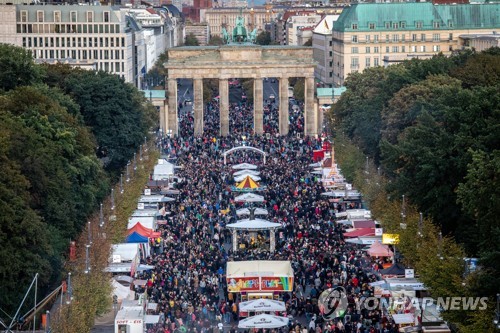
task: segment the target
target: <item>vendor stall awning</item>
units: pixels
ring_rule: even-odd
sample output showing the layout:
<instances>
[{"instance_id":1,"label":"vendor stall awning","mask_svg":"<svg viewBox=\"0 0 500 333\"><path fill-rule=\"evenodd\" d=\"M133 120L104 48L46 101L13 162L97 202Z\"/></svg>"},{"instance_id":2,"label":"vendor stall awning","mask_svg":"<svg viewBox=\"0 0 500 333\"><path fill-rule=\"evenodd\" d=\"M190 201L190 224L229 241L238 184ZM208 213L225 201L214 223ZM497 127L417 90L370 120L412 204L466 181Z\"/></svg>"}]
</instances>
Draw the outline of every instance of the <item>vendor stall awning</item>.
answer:
<instances>
[{"instance_id":1,"label":"vendor stall awning","mask_svg":"<svg viewBox=\"0 0 500 333\"><path fill-rule=\"evenodd\" d=\"M229 224L225 227L232 229L247 230L265 230L277 228L281 228L283 226L279 223L276 223L261 219L254 219L252 220L248 219L244 219L236 222L236 223Z\"/></svg>"},{"instance_id":2,"label":"vendor stall awning","mask_svg":"<svg viewBox=\"0 0 500 333\"><path fill-rule=\"evenodd\" d=\"M352 223L353 227L357 229L362 228L375 228L375 221L373 220L352 220Z\"/></svg>"},{"instance_id":3,"label":"vendor stall awning","mask_svg":"<svg viewBox=\"0 0 500 333\"><path fill-rule=\"evenodd\" d=\"M353 237L368 236L374 236L375 234L375 229L369 228L359 228L361 229L356 229L353 231L348 232L344 234L344 237L349 238Z\"/></svg>"},{"instance_id":4,"label":"vendor stall awning","mask_svg":"<svg viewBox=\"0 0 500 333\"><path fill-rule=\"evenodd\" d=\"M157 324L159 322L160 318L160 316L158 315L145 315L145 323L148 324Z\"/></svg>"}]
</instances>

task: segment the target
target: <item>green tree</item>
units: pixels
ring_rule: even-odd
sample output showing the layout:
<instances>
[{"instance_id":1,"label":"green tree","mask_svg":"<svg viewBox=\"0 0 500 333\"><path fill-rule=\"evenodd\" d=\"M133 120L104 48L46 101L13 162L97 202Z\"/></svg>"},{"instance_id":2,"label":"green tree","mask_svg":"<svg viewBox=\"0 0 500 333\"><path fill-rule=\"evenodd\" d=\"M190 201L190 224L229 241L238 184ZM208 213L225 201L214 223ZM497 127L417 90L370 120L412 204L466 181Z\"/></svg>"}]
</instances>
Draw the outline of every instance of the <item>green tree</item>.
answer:
<instances>
[{"instance_id":1,"label":"green tree","mask_svg":"<svg viewBox=\"0 0 500 333\"><path fill-rule=\"evenodd\" d=\"M270 45L271 43L271 35L269 31L266 31L264 30L257 35L256 40L256 44L261 45Z\"/></svg>"},{"instance_id":2,"label":"green tree","mask_svg":"<svg viewBox=\"0 0 500 333\"><path fill-rule=\"evenodd\" d=\"M145 103L146 99L136 88L129 84L124 83L123 79L117 76L102 72L75 70L64 80L63 90L72 96L76 103L80 106L80 110L86 125L90 127L97 141L98 148L97 154L104 162L108 170L117 170L124 166L148 135L150 128L157 125L157 117L155 109L150 105Z\"/></svg>"},{"instance_id":3,"label":"green tree","mask_svg":"<svg viewBox=\"0 0 500 333\"><path fill-rule=\"evenodd\" d=\"M219 36L215 35L211 35L210 37L210 41L209 41L208 45L213 46L219 46L224 45L224 43L223 39Z\"/></svg>"},{"instance_id":4,"label":"green tree","mask_svg":"<svg viewBox=\"0 0 500 333\"><path fill-rule=\"evenodd\" d=\"M199 43L196 37L193 33L189 33L185 38L184 46L199 46Z\"/></svg>"},{"instance_id":5,"label":"green tree","mask_svg":"<svg viewBox=\"0 0 500 333\"><path fill-rule=\"evenodd\" d=\"M23 48L5 44L0 44L0 91L8 91L18 86L24 86L33 84L41 81L42 73L42 69L34 64L32 55L30 51Z\"/></svg>"}]
</instances>

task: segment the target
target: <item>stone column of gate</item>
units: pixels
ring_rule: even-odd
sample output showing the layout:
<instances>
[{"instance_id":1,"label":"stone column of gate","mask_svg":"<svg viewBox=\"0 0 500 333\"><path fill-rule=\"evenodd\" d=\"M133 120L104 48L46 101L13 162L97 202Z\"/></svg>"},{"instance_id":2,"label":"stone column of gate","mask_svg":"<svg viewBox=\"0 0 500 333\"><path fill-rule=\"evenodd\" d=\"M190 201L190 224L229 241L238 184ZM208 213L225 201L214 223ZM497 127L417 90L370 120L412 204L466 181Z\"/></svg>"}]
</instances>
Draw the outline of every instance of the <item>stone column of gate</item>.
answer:
<instances>
[{"instance_id":1,"label":"stone column of gate","mask_svg":"<svg viewBox=\"0 0 500 333\"><path fill-rule=\"evenodd\" d=\"M193 102L194 125L194 135L199 137L203 135L203 82L201 78L194 78L193 81L194 103Z\"/></svg>"},{"instance_id":2,"label":"stone column of gate","mask_svg":"<svg viewBox=\"0 0 500 333\"><path fill-rule=\"evenodd\" d=\"M177 79L167 79L168 99L168 111L165 118L166 126L164 134L168 134L168 130L171 130L172 135L178 135L178 126L177 122L178 118L177 111L178 111L177 96Z\"/></svg>"},{"instance_id":3,"label":"stone column of gate","mask_svg":"<svg viewBox=\"0 0 500 333\"><path fill-rule=\"evenodd\" d=\"M288 95L289 77L280 77L279 80L279 131L280 135L288 135L289 129L289 102Z\"/></svg>"},{"instance_id":4,"label":"stone column of gate","mask_svg":"<svg viewBox=\"0 0 500 333\"><path fill-rule=\"evenodd\" d=\"M254 81L254 134L260 135L263 134L263 83L262 78L255 78Z\"/></svg>"},{"instance_id":5,"label":"stone column of gate","mask_svg":"<svg viewBox=\"0 0 500 333\"><path fill-rule=\"evenodd\" d=\"M306 77L304 87L305 87L304 98L305 96L304 113L304 135L314 136L318 134L317 123L317 117L314 108L314 77Z\"/></svg>"},{"instance_id":6,"label":"stone column of gate","mask_svg":"<svg viewBox=\"0 0 500 333\"><path fill-rule=\"evenodd\" d=\"M219 99L220 107L220 136L227 136L229 133L229 98L228 79L219 79L219 95L220 101Z\"/></svg>"}]
</instances>

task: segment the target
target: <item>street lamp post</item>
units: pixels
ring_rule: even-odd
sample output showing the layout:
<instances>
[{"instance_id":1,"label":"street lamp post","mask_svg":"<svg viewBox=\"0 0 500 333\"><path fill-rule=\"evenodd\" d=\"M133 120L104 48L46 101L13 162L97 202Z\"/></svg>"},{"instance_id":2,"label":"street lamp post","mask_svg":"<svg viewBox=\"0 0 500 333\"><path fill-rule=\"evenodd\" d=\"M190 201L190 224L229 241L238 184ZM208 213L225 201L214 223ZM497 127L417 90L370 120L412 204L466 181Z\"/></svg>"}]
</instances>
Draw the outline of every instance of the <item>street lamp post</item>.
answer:
<instances>
[{"instance_id":1,"label":"street lamp post","mask_svg":"<svg viewBox=\"0 0 500 333\"><path fill-rule=\"evenodd\" d=\"M84 272L86 274L90 273L90 269L92 268L90 268L89 251L90 245L88 244L86 244L86 268Z\"/></svg>"},{"instance_id":2,"label":"street lamp post","mask_svg":"<svg viewBox=\"0 0 500 333\"><path fill-rule=\"evenodd\" d=\"M100 227L103 227L104 225L103 207L103 205L101 202L100 207L100 216L99 214Z\"/></svg>"},{"instance_id":3,"label":"street lamp post","mask_svg":"<svg viewBox=\"0 0 500 333\"><path fill-rule=\"evenodd\" d=\"M126 167L126 182L130 182L130 174L129 170L130 162L129 160Z\"/></svg>"},{"instance_id":4,"label":"street lamp post","mask_svg":"<svg viewBox=\"0 0 500 333\"><path fill-rule=\"evenodd\" d=\"M115 189L111 189L111 210L114 210L115 208L114 190Z\"/></svg>"},{"instance_id":5,"label":"street lamp post","mask_svg":"<svg viewBox=\"0 0 500 333\"><path fill-rule=\"evenodd\" d=\"M140 155L139 160L142 161L143 159L142 155L143 151L143 145L140 145L140 151L139 149Z\"/></svg>"},{"instance_id":6,"label":"street lamp post","mask_svg":"<svg viewBox=\"0 0 500 333\"><path fill-rule=\"evenodd\" d=\"M88 243L91 244L92 244L91 226L91 221L88 221Z\"/></svg>"},{"instance_id":7,"label":"street lamp post","mask_svg":"<svg viewBox=\"0 0 500 333\"><path fill-rule=\"evenodd\" d=\"M124 193L123 182L123 173L121 173L120 176L120 193L122 194Z\"/></svg>"}]
</instances>

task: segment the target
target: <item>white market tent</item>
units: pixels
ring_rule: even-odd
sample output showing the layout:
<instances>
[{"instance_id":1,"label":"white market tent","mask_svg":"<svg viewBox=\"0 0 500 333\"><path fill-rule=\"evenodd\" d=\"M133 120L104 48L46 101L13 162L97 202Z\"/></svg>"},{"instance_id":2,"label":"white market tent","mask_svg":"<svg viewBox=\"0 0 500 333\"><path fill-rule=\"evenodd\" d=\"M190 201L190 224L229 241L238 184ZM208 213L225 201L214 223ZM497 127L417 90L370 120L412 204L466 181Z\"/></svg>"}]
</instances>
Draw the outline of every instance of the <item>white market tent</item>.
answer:
<instances>
[{"instance_id":1,"label":"white market tent","mask_svg":"<svg viewBox=\"0 0 500 333\"><path fill-rule=\"evenodd\" d=\"M312 168L320 167L322 166L322 162L318 162L310 164L309 163L309 167L314 167Z\"/></svg>"},{"instance_id":2,"label":"white market tent","mask_svg":"<svg viewBox=\"0 0 500 333\"><path fill-rule=\"evenodd\" d=\"M244 180L247 176L251 178L252 180L256 181L260 181L261 179L261 177L256 175L248 174L244 174L234 177L235 182L240 182Z\"/></svg>"},{"instance_id":3,"label":"white market tent","mask_svg":"<svg viewBox=\"0 0 500 333\"><path fill-rule=\"evenodd\" d=\"M154 203L158 203L171 202L176 200L173 198L167 197L163 195L141 195L141 196L138 201L140 203L149 204Z\"/></svg>"},{"instance_id":4,"label":"white market tent","mask_svg":"<svg viewBox=\"0 0 500 333\"><path fill-rule=\"evenodd\" d=\"M127 229L130 229L134 227L137 223L141 223L142 226L148 229L150 229L154 231L156 230L156 218L154 217L149 216L143 217L132 216L130 219L129 217Z\"/></svg>"},{"instance_id":5,"label":"white market tent","mask_svg":"<svg viewBox=\"0 0 500 333\"><path fill-rule=\"evenodd\" d=\"M256 165L248 163L243 163L239 164L232 166L232 169L238 169L240 170L245 169L249 169L254 170L258 168Z\"/></svg>"},{"instance_id":6,"label":"white market tent","mask_svg":"<svg viewBox=\"0 0 500 333\"><path fill-rule=\"evenodd\" d=\"M353 220L354 219L370 219L371 217L371 212L370 210L362 209L351 209L353 210L348 210L346 211L347 215L346 217L349 219Z\"/></svg>"},{"instance_id":7,"label":"white market tent","mask_svg":"<svg viewBox=\"0 0 500 333\"><path fill-rule=\"evenodd\" d=\"M260 298L262 299L256 299L239 303L239 310L242 312L256 312L277 311L286 311L286 307L284 302L274 300L266 299Z\"/></svg>"},{"instance_id":8,"label":"white market tent","mask_svg":"<svg viewBox=\"0 0 500 333\"><path fill-rule=\"evenodd\" d=\"M139 251L139 245L136 243L119 243L121 244L116 244L112 245L111 263L112 262L123 262L132 261L137 255Z\"/></svg>"},{"instance_id":9,"label":"white market tent","mask_svg":"<svg viewBox=\"0 0 500 333\"><path fill-rule=\"evenodd\" d=\"M346 191L344 190L335 190L337 191L332 191L321 193L321 195L326 196L337 198L342 198L346 197ZM348 190L347 193L347 197L350 198L358 198L362 195L356 190Z\"/></svg>"},{"instance_id":10,"label":"white market tent","mask_svg":"<svg viewBox=\"0 0 500 333\"><path fill-rule=\"evenodd\" d=\"M257 176L260 175L260 172L258 171L247 169L243 169L234 173L233 176L246 175L253 175Z\"/></svg>"},{"instance_id":11,"label":"white market tent","mask_svg":"<svg viewBox=\"0 0 500 333\"><path fill-rule=\"evenodd\" d=\"M154 217L159 216L161 215L159 210L155 209L141 209L143 210L138 209L134 211L131 216L134 217Z\"/></svg>"},{"instance_id":12,"label":"white market tent","mask_svg":"<svg viewBox=\"0 0 500 333\"><path fill-rule=\"evenodd\" d=\"M360 237L349 239L347 239L346 242L361 245L370 245L376 242L380 242L382 241L382 237L380 236L362 236L364 237Z\"/></svg>"},{"instance_id":13,"label":"white market tent","mask_svg":"<svg viewBox=\"0 0 500 333\"><path fill-rule=\"evenodd\" d=\"M173 164L169 162L164 159L158 159L158 164L154 167L154 171L152 176L152 180L156 181L159 180L163 180L168 179L174 175L174 171L175 167L174 164Z\"/></svg>"},{"instance_id":14,"label":"white market tent","mask_svg":"<svg viewBox=\"0 0 500 333\"><path fill-rule=\"evenodd\" d=\"M261 219L254 219L252 220L248 219L244 219L231 224L226 225L226 227L230 229L243 230L250 230L254 231L259 230L266 230L278 228L280 228L283 226L279 223L276 223Z\"/></svg>"},{"instance_id":15,"label":"white market tent","mask_svg":"<svg viewBox=\"0 0 500 333\"><path fill-rule=\"evenodd\" d=\"M262 202L264 201L264 197L256 194L250 193L246 193L239 196L235 197L235 201L238 202Z\"/></svg>"},{"instance_id":16,"label":"white market tent","mask_svg":"<svg viewBox=\"0 0 500 333\"><path fill-rule=\"evenodd\" d=\"M277 328L282 327L288 325L289 319L285 317L274 316L267 314L261 314L246 318L240 321L237 328L253 328L262 329Z\"/></svg>"},{"instance_id":17,"label":"white market tent","mask_svg":"<svg viewBox=\"0 0 500 333\"><path fill-rule=\"evenodd\" d=\"M250 210L247 208L241 208L236 211L236 213L238 216L245 215L250 215ZM268 211L266 209L260 208L255 208L254 214L257 215L268 215Z\"/></svg>"},{"instance_id":18,"label":"white market tent","mask_svg":"<svg viewBox=\"0 0 500 333\"><path fill-rule=\"evenodd\" d=\"M118 299L118 300L129 299L133 299L134 297L134 292L130 288L123 285L114 279L113 278L111 283L113 288L113 290L112 295L116 295Z\"/></svg>"},{"instance_id":19,"label":"white market tent","mask_svg":"<svg viewBox=\"0 0 500 333\"><path fill-rule=\"evenodd\" d=\"M254 260L250 261L235 261L227 262L226 267L226 276L228 279L232 278L236 278L248 276L285 276L292 277L294 276L294 272L292 267L290 261L266 260Z\"/></svg>"},{"instance_id":20,"label":"white market tent","mask_svg":"<svg viewBox=\"0 0 500 333\"><path fill-rule=\"evenodd\" d=\"M145 324L156 324L158 323L160 319L160 315L145 315L145 320L144 318Z\"/></svg>"},{"instance_id":21,"label":"white market tent","mask_svg":"<svg viewBox=\"0 0 500 333\"><path fill-rule=\"evenodd\" d=\"M407 314L393 314L391 315L393 319L396 324L415 324L415 319L413 315L414 314L409 313Z\"/></svg>"}]
</instances>

